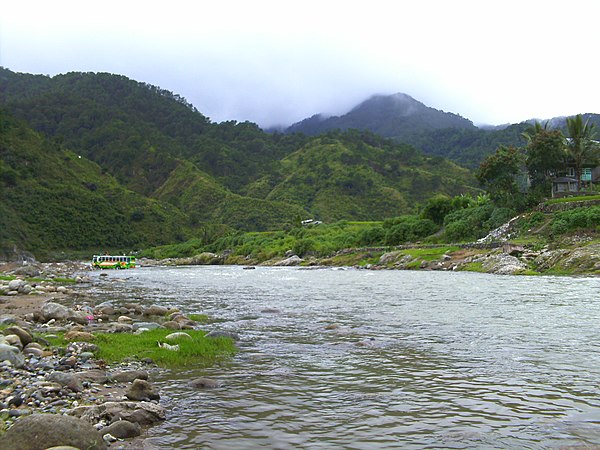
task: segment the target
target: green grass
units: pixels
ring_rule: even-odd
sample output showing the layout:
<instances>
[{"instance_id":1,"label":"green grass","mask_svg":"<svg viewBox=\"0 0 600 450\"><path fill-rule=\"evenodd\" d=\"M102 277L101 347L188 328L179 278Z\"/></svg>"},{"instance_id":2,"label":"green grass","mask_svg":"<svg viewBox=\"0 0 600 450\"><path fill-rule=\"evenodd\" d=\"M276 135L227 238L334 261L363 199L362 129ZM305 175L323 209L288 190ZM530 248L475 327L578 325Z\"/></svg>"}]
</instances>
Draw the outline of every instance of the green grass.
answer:
<instances>
[{"instance_id":1,"label":"green grass","mask_svg":"<svg viewBox=\"0 0 600 450\"><path fill-rule=\"evenodd\" d=\"M191 339L183 338L176 341L166 341L165 337L174 330L155 329L138 334L119 333L115 334L97 334L94 342L99 348L96 356L110 363L119 362L129 359L151 358L156 364L162 367L177 367L209 365L236 353L236 349L232 340L227 338L204 338L205 332L200 331L188 330L184 332L190 335ZM176 352L158 347L158 342L179 345L180 350Z\"/></svg>"},{"instance_id":2,"label":"green grass","mask_svg":"<svg viewBox=\"0 0 600 450\"><path fill-rule=\"evenodd\" d=\"M203 324L212 322L212 321L208 315L204 314L189 314L187 317L191 320Z\"/></svg>"},{"instance_id":3,"label":"green grass","mask_svg":"<svg viewBox=\"0 0 600 450\"><path fill-rule=\"evenodd\" d=\"M600 200L600 195L592 195L588 196L580 196L568 197L556 198L550 199L545 202L547 205L561 203L565 203L581 201Z\"/></svg>"},{"instance_id":4,"label":"green grass","mask_svg":"<svg viewBox=\"0 0 600 450\"><path fill-rule=\"evenodd\" d=\"M412 257L421 259L422 260L431 261L438 260L445 254L459 250L459 247L451 246L445 246L447 247L425 248L419 248L403 250L402 251L403 254L412 256Z\"/></svg>"},{"instance_id":5,"label":"green grass","mask_svg":"<svg viewBox=\"0 0 600 450\"><path fill-rule=\"evenodd\" d=\"M462 271L476 272L483 273L487 272L483 267L483 263L481 262L470 262L472 263L468 263L459 269Z\"/></svg>"}]
</instances>

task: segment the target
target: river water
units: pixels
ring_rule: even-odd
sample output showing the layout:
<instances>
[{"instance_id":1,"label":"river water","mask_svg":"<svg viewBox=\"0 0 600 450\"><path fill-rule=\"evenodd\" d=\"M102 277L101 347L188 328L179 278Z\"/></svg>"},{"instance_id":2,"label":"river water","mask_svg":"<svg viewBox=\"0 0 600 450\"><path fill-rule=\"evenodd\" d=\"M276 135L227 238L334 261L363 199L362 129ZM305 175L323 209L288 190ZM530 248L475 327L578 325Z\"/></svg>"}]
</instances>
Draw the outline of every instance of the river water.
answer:
<instances>
[{"instance_id":1,"label":"river water","mask_svg":"<svg viewBox=\"0 0 600 450\"><path fill-rule=\"evenodd\" d=\"M160 388L161 402L169 409L168 421L149 430L144 448L235 449L258 448L284 449L473 448L560 448L600 446L600 278L508 277L471 273L400 271L374 271L347 269L257 268L253 270L224 266L195 266L168 268L142 268L108 275L127 278L126 283L100 283L102 293L116 302L136 298L145 302L179 307L186 313L206 313L220 322L206 326L206 330L221 329L239 333L239 354L216 367L164 372L155 381ZM195 391L187 385L189 379L204 376L221 381L222 388Z\"/></svg>"}]
</instances>

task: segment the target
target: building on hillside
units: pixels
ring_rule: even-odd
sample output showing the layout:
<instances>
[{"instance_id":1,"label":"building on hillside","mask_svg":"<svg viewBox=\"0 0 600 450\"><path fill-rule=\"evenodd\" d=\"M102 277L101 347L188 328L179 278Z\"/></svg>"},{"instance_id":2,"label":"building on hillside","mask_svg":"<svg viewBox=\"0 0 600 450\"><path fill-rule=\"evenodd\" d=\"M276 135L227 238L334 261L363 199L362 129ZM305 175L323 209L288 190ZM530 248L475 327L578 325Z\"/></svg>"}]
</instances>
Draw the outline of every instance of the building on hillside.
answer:
<instances>
[{"instance_id":1,"label":"building on hillside","mask_svg":"<svg viewBox=\"0 0 600 450\"><path fill-rule=\"evenodd\" d=\"M588 166L582 168L580 188L578 192L578 187L575 172L575 166L569 165L563 173L552 181L552 197L561 197L573 195L585 195L594 191L594 187L600 184L600 166Z\"/></svg>"}]
</instances>

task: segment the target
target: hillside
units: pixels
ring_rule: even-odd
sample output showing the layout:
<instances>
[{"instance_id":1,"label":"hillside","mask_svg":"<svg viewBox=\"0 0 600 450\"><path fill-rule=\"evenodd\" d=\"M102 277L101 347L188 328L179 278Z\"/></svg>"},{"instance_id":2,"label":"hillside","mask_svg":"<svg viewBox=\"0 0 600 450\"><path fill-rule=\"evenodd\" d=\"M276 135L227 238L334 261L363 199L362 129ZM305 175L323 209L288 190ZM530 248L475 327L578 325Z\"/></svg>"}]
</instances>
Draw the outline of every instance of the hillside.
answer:
<instances>
[{"instance_id":1,"label":"hillside","mask_svg":"<svg viewBox=\"0 0 600 450\"><path fill-rule=\"evenodd\" d=\"M475 182L472 175L466 170L441 158L426 157L409 145L395 144L369 133L354 132L331 133L314 139L297 151L282 160L282 167L277 180L260 180L258 184L273 186L266 195L267 200L276 200L304 205L320 220L333 221L349 218L356 220L378 220L416 211L419 203L437 193L453 195L474 190Z\"/></svg>"},{"instance_id":2,"label":"hillside","mask_svg":"<svg viewBox=\"0 0 600 450\"><path fill-rule=\"evenodd\" d=\"M426 157L413 147L394 143L370 133L347 132L311 137L300 134L265 133L256 124L231 122L214 123L177 94L121 76L102 73L71 73L52 77L16 73L0 68L0 100L6 113L28 124L18 133L32 134L40 142L36 147L29 141L13 143L14 154L20 154L19 146L36 149L35 156L40 166L46 165L44 158L65 158L60 152L77 155L75 167L67 187L62 186L57 161L48 161L49 167L56 167L43 182L55 193L50 205L60 211L60 202L72 197L72 208L96 202L101 206L105 200L93 197L100 194L111 199L104 214L135 218L137 232L131 237L125 232L112 233L112 246L125 246L176 241L188 235L205 235L208 229L257 231L279 229L299 218L320 217L329 220L381 219L415 211L418 203L437 193L452 195L475 190L476 182L468 172L438 157ZM23 228L24 214L15 198L2 206L10 222L3 238L8 242L27 243L28 248L39 249L44 246L78 248L100 245L106 232L104 225L93 235L86 231L75 238L53 238L57 228L91 226L88 218L80 219L74 210L59 216L54 224L49 213L46 226ZM136 214L128 206L132 203L165 210L164 224L144 231L142 217L149 219L149 214ZM38 182L28 192L20 185L24 205L35 202L34 197L44 198ZM113 194L72 186L78 178L98 186L112 186ZM49 146L55 147L58 156L42 151ZM35 237L41 228L54 230ZM7 159L4 166L17 170Z\"/></svg>"},{"instance_id":3,"label":"hillside","mask_svg":"<svg viewBox=\"0 0 600 450\"><path fill-rule=\"evenodd\" d=\"M0 254L12 253L14 247L28 250L40 255L50 252L68 249L92 249L97 252L109 249L131 250L145 246L178 241L188 237L187 216L172 206L149 199L124 188L112 177L104 173L100 166L84 157L64 149L55 142L50 141L7 115L2 113L0 132L0 188L2 195L0 206Z\"/></svg>"}]
</instances>

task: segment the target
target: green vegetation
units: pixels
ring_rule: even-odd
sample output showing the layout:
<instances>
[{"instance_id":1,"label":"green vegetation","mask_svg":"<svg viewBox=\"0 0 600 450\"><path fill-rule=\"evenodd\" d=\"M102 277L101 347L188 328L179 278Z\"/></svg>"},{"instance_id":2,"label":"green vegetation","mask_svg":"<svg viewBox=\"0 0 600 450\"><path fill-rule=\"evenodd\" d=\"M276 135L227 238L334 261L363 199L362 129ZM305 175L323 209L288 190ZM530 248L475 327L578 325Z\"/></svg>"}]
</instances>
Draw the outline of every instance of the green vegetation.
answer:
<instances>
[{"instance_id":1,"label":"green vegetation","mask_svg":"<svg viewBox=\"0 0 600 450\"><path fill-rule=\"evenodd\" d=\"M227 338L206 338L204 332L189 330L184 331L192 338L181 338L174 341L168 341L168 345L179 345L179 350L175 351L159 347L158 342L166 343L165 336L172 333L172 330L156 329L139 334L118 333L112 334L97 334L94 342L99 348L96 356L108 362L120 362L129 358L139 359L150 358L158 365L162 367L177 367L206 365L232 355L236 352L232 339Z\"/></svg>"},{"instance_id":2,"label":"green vegetation","mask_svg":"<svg viewBox=\"0 0 600 450\"><path fill-rule=\"evenodd\" d=\"M94 343L100 348L94 355L108 363L117 363L132 359L137 360L150 357L158 366L173 368L177 367L206 366L228 357L236 353L236 349L232 340L228 338L206 338L204 331L184 330L191 338L180 338L174 341L166 341L165 337L173 332L174 330L158 329L146 331L140 334L122 333L95 333ZM64 338L64 333L59 333L54 337L44 337L54 346L63 347L69 344ZM159 347L158 342L180 346L177 351Z\"/></svg>"},{"instance_id":3,"label":"green vegetation","mask_svg":"<svg viewBox=\"0 0 600 450\"><path fill-rule=\"evenodd\" d=\"M564 234L571 231L578 230L586 230L584 229L598 230L600 226L600 205L588 208L581 208L559 212L555 213L551 225L552 232L557 235Z\"/></svg>"},{"instance_id":4,"label":"green vegetation","mask_svg":"<svg viewBox=\"0 0 600 450\"><path fill-rule=\"evenodd\" d=\"M589 196L575 196L569 197L555 198L549 199L544 202L548 205L554 204L561 203L566 203L583 201L587 201L600 200L600 195L591 195Z\"/></svg>"}]
</instances>

